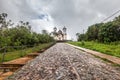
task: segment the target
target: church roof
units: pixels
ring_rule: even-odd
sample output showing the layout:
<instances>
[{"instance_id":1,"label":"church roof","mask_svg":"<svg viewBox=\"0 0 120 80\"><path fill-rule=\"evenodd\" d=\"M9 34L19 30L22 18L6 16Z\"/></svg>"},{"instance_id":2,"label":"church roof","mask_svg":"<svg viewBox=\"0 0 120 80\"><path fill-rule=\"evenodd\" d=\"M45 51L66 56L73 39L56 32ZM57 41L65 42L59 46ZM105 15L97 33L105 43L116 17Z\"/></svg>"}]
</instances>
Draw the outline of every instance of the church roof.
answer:
<instances>
[{"instance_id":1,"label":"church roof","mask_svg":"<svg viewBox=\"0 0 120 80\"><path fill-rule=\"evenodd\" d=\"M54 29L57 29L55 26Z\"/></svg>"},{"instance_id":2,"label":"church roof","mask_svg":"<svg viewBox=\"0 0 120 80\"><path fill-rule=\"evenodd\" d=\"M62 34L64 33L60 30L59 29L58 34Z\"/></svg>"},{"instance_id":3,"label":"church roof","mask_svg":"<svg viewBox=\"0 0 120 80\"><path fill-rule=\"evenodd\" d=\"M64 26L63 29L64 30L68 29Z\"/></svg>"}]
</instances>

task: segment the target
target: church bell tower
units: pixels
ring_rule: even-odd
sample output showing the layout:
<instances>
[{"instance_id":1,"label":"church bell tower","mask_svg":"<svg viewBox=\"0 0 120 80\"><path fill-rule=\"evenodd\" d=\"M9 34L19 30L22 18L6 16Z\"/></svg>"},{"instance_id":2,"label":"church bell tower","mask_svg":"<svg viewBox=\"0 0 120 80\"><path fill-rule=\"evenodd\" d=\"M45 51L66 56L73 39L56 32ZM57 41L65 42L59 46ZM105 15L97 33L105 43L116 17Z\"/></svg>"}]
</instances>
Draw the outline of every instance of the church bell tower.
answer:
<instances>
[{"instance_id":1,"label":"church bell tower","mask_svg":"<svg viewBox=\"0 0 120 80\"><path fill-rule=\"evenodd\" d=\"M65 41L66 39L67 41L67 32L66 34L67 29L64 25L63 29L63 33L64 37L63 35Z\"/></svg>"}]
</instances>

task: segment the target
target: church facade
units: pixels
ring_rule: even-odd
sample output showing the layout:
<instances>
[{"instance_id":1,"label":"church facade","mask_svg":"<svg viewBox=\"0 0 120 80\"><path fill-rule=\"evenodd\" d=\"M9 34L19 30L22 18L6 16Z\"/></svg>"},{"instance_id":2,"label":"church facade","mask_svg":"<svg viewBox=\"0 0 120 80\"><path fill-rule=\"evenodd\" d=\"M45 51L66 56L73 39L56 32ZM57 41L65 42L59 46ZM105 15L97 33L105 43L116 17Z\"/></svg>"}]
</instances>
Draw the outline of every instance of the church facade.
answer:
<instances>
[{"instance_id":1,"label":"church facade","mask_svg":"<svg viewBox=\"0 0 120 80\"><path fill-rule=\"evenodd\" d=\"M67 28L65 27L64 26L62 30L58 30L55 26L53 29L53 32L50 34L52 34L52 38L53 36L55 40L62 41L67 40L67 33L66 32Z\"/></svg>"}]
</instances>

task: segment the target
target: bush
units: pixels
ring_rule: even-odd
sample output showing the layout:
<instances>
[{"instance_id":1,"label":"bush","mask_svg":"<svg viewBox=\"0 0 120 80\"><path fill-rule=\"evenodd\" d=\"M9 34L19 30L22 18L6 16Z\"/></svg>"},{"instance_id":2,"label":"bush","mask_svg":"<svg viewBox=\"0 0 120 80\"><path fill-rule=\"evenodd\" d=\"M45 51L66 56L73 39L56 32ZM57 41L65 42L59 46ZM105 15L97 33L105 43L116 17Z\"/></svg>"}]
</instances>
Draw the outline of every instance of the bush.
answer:
<instances>
[{"instance_id":1,"label":"bush","mask_svg":"<svg viewBox=\"0 0 120 80\"><path fill-rule=\"evenodd\" d=\"M25 22L21 21L17 24L19 25L14 25L14 26L13 28L11 24L12 24L11 20L7 21L6 19L7 15L4 13L5 14L0 14L0 48L4 47L5 46L24 46L29 45L29 46L33 45L37 45L39 44L53 42L54 40L51 36L46 33L45 34L45 31L47 32L46 30L42 30L44 31L44 33L40 34L39 32L39 34L31 31L31 25L30 27L29 22ZM10 26L11 26L11 28L7 28ZM11 51L9 50L11 49L7 50L7 51Z\"/></svg>"},{"instance_id":2,"label":"bush","mask_svg":"<svg viewBox=\"0 0 120 80\"><path fill-rule=\"evenodd\" d=\"M95 24L90 26L85 34L83 34L77 33L76 36L78 37L78 41L83 41L81 40L90 41L96 41L109 44L109 43L113 42L120 41L120 16L116 17L113 21L111 21L105 23L101 23Z\"/></svg>"}]
</instances>

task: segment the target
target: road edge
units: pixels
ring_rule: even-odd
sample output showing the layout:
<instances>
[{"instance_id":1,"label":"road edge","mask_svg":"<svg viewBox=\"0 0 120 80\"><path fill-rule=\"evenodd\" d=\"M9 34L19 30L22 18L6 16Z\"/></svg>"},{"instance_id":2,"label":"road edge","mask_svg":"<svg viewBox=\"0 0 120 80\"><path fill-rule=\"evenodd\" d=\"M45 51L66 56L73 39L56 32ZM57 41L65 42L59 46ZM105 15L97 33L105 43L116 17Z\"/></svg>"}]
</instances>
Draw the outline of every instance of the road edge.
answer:
<instances>
[{"instance_id":1,"label":"road edge","mask_svg":"<svg viewBox=\"0 0 120 80\"><path fill-rule=\"evenodd\" d=\"M66 44L71 46L75 48L88 53L99 57L104 59L108 59L107 60L116 64L120 65L120 58L113 56L109 55L99 52L88 49L77 46L67 43Z\"/></svg>"}]
</instances>

